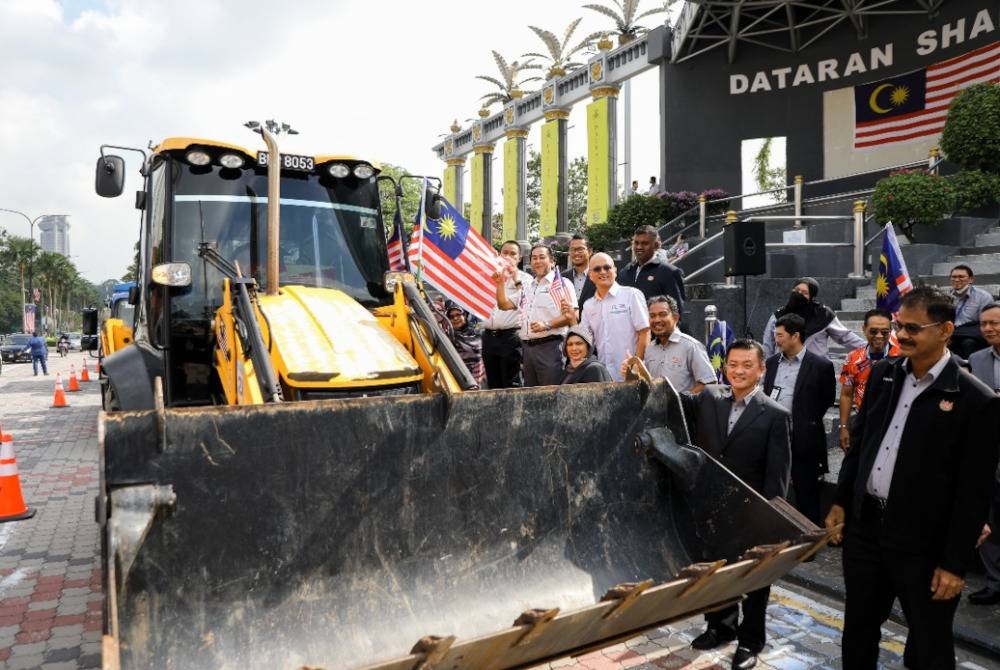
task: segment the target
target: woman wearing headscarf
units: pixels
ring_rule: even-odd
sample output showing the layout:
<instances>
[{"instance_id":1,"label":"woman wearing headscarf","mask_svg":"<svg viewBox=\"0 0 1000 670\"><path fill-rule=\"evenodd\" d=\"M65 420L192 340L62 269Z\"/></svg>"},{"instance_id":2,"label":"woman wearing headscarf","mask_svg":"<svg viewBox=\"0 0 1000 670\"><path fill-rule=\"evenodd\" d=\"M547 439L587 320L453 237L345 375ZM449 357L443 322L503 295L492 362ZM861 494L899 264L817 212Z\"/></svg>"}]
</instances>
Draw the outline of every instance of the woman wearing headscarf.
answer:
<instances>
[{"instance_id":1,"label":"woman wearing headscarf","mask_svg":"<svg viewBox=\"0 0 1000 670\"><path fill-rule=\"evenodd\" d=\"M471 374L482 389L485 379L485 369L482 356L482 340L480 332L471 324L468 313L453 303L449 303L446 313L451 329L451 338L460 356Z\"/></svg>"},{"instance_id":2,"label":"woman wearing headscarf","mask_svg":"<svg viewBox=\"0 0 1000 670\"><path fill-rule=\"evenodd\" d=\"M828 358L829 340L832 339L850 350L865 346L866 342L861 336L847 328L837 317L832 309L816 300L820 284L813 277L802 277L796 281L785 306L777 310L769 319L765 327L763 343L766 359L778 352L774 338L775 321L784 314L797 314L805 320L805 328L802 334L805 349L824 358Z\"/></svg>"},{"instance_id":3,"label":"woman wearing headscarf","mask_svg":"<svg viewBox=\"0 0 1000 670\"><path fill-rule=\"evenodd\" d=\"M584 326L578 325L570 328L564 343L563 351L567 361L564 371L565 375L561 384L601 382L608 382L613 380L604 365L598 361L594 352L593 338L589 330Z\"/></svg>"}]
</instances>

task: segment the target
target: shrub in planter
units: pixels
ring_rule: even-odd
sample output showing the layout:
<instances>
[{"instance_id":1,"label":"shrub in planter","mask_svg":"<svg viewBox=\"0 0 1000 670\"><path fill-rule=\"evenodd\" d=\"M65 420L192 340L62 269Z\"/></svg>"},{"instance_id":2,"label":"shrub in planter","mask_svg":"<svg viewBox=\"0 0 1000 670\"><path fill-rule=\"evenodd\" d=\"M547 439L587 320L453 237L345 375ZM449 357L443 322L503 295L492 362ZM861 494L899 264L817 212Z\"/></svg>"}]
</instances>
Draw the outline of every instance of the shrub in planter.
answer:
<instances>
[{"instance_id":1,"label":"shrub in planter","mask_svg":"<svg viewBox=\"0 0 1000 670\"><path fill-rule=\"evenodd\" d=\"M965 170L947 178L952 187L955 200L955 210L959 212L968 212L1000 203L1000 174L994 174L977 170Z\"/></svg>"},{"instance_id":2,"label":"shrub in planter","mask_svg":"<svg viewBox=\"0 0 1000 670\"><path fill-rule=\"evenodd\" d=\"M615 239L630 238L635 229L642 225L650 225L659 226L667 220L670 204L668 200L657 196L634 196L621 201L609 211L606 225L611 226L616 232L619 237Z\"/></svg>"},{"instance_id":3,"label":"shrub in planter","mask_svg":"<svg viewBox=\"0 0 1000 670\"><path fill-rule=\"evenodd\" d=\"M874 206L876 220L880 225L892 221L912 242L916 241L914 233L916 227L922 225L933 225L939 223L944 215L953 211L955 202L953 189L946 178L920 170L900 170L879 181L872 198Z\"/></svg>"},{"instance_id":4,"label":"shrub in planter","mask_svg":"<svg viewBox=\"0 0 1000 670\"><path fill-rule=\"evenodd\" d=\"M707 199L707 213L710 215L724 212L729 209L729 193L722 189L709 189L700 193Z\"/></svg>"},{"instance_id":5,"label":"shrub in planter","mask_svg":"<svg viewBox=\"0 0 1000 670\"><path fill-rule=\"evenodd\" d=\"M941 147L948 159L970 170L979 169L995 173L1000 172L1000 84L984 83L971 86L955 97L950 106L941 141Z\"/></svg>"}]
</instances>

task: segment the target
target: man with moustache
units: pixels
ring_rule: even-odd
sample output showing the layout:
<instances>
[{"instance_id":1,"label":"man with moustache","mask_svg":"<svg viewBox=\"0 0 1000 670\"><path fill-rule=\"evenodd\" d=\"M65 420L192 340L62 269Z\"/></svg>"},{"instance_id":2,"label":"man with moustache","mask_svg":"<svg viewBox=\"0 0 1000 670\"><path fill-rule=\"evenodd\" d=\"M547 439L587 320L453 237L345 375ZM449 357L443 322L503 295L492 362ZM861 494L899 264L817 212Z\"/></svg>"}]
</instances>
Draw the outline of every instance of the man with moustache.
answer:
<instances>
[{"instance_id":1,"label":"man with moustache","mask_svg":"<svg viewBox=\"0 0 1000 670\"><path fill-rule=\"evenodd\" d=\"M667 295L673 297L677 304L679 312L683 317L685 299L686 299L682 271L675 266L658 258L656 252L660 249L661 245L657 229L650 225L643 225L636 229L633 236L632 245L634 260L618 273L618 280L621 285L637 288L642 292L646 299L659 295Z\"/></svg>"},{"instance_id":2,"label":"man with moustache","mask_svg":"<svg viewBox=\"0 0 1000 670\"><path fill-rule=\"evenodd\" d=\"M494 307L489 316L483 323L482 342L482 355L488 388L492 389L520 387L522 383L521 378L522 345L519 335L519 311L517 306L520 302L521 292L531 280L530 275L518 269L521 258L521 249L517 241L509 240L501 244L500 255L509 266L509 270L500 273L504 283L505 295L514 307L513 309L503 309L498 305Z\"/></svg>"},{"instance_id":3,"label":"man with moustache","mask_svg":"<svg viewBox=\"0 0 1000 670\"><path fill-rule=\"evenodd\" d=\"M892 343L889 337L890 333L891 313L884 309L875 308L864 314L863 333L869 344L849 352L840 374L841 391L839 399L839 445L845 453L850 446L850 418L852 413L860 410L868 378L872 367L883 358L899 356L898 346Z\"/></svg>"},{"instance_id":4,"label":"man with moustache","mask_svg":"<svg viewBox=\"0 0 1000 670\"><path fill-rule=\"evenodd\" d=\"M934 287L923 286L904 295L894 324L902 357L880 361L871 371L862 405L852 428L851 444L842 465L833 505L825 521L830 530L846 523L844 531L831 538L835 542L844 541L843 564L846 590L842 664L847 670L874 670L878 664L881 628L898 598L909 627L903 662L911 670L955 669L953 620L968 563L987 516L997 463L1000 438L1000 397L964 369L946 348L954 329L955 305L951 297Z\"/></svg>"},{"instance_id":5,"label":"man with moustache","mask_svg":"<svg viewBox=\"0 0 1000 670\"><path fill-rule=\"evenodd\" d=\"M675 300L669 296L653 296L647 302L652 340L645 350L643 361L651 376L655 378L659 377L668 379L678 392L687 391L696 395L708 384L716 383L716 376L703 345L691 336L681 332L677 326L680 319L678 307Z\"/></svg>"},{"instance_id":6,"label":"man with moustache","mask_svg":"<svg viewBox=\"0 0 1000 670\"><path fill-rule=\"evenodd\" d=\"M563 276L573 282L574 287L578 298L576 306L579 310L588 299L594 295L595 287L589 276L589 261L592 253L587 239L583 234L575 233L570 241L569 250L570 268Z\"/></svg>"},{"instance_id":7,"label":"man with moustache","mask_svg":"<svg viewBox=\"0 0 1000 670\"><path fill-rule=\"evenodd\" d=\"M769 499L786 494L789 481L791 454L791 416L787 410L763 393L758 385L766 371L762 346L753 340L739 339L730 344L724 366L731 386L709 384L696 396L686 393L681 395L684 411L694 429L695 443L764 497ZM706 614L707 630L692 641L692 647L699 650L712 649L735 639L739 642L732 663L733 670L745 670L754 667L766 641L765 618L770 586L748 593L741 603ZM743 621L738 621L742 609Z\"/></svg>"}]
</instances>

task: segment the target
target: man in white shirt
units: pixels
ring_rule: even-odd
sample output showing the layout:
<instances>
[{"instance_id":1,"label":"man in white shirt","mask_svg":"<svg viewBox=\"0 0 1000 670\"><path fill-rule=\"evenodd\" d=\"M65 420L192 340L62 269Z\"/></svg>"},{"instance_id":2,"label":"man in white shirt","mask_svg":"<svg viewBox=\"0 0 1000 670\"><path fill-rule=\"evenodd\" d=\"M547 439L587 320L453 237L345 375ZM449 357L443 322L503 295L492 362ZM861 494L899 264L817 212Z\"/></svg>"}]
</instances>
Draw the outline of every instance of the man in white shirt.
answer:
<instances>
[{"instance_id":1,"label":"man in white shirt","mask_svg":"<svg viewBox=\"0 0 1000 670\"><path fill-rule=\"evenodd\" d=\"M518 269L521 258L521 251L518 242L510 240L501 245L500 254L510 265L511 271L504 274L505 293L516 308L507 310L495 306L487 320L483 321L482 352L488 387L489 389L520 387L522 383L521 376L522 344L519 335L519 312L516 306L520 303L522 290L531 280L530 275Z\"/></svg>"},{"instance_id":2,"label":"man in white shirt","mask_svg":"<svg viewBox=\"0 0 1000 670\"><path fill-rule=\"evenodd\" d=\"M985 290L974 285L974 273L968 265L960 264L953 267L950 272L951 294L956 304L955 330L949 344L951 351L966 359L974 352L986 347L986 343L979 328L979 316L982 309L993 302L993 297Z\"/></svg>"},{"instance_id":3,"label":"man in white shirt","mask_svg":"<svg viewBox=\"0 0 1000 670\"><path fill-rule=\"evenodd\" d=\"M696 396L708 384L716 382L716 376L703 345L691 336L681 332L677 326L680 318L677 302L671 296L654 296L647 301L652 340L645 350L644 363L651 376L669 379L673 387L679 392L688 391Z\"/></svg>"},{"instance_id":4,"label":"man in white shirt","mask_svg":"<svg viewBox=\"0 0 1000 670\"><path fill-rule=\"evenodd\" d=\"M637 289L619 285L616 281L617 274L614 262L607 253L598 253L590 258L590 276L595 286L595 295L582 306L580 322L592 331L598 360L606 366L614 381L622 381L624 377L621 370L622 364L633 354L640 358L644 355L650 336L649 317L643 293Z\"/></svg>"},{"instance_id":5,"label":"man in white shirt","mask_svg":"<svg viewBox=\"0 0 1000 670\"><path fill-rule=\"evenodd\" d=\"M557 288L555 296L551 295L556 273L551 249L544 245L535 245L530 251L530 266L535 276L522 290L519 303L515 304L506 293L506 284L501 273L495 273L493 277L497 287L497 306L505 310L519 309L521 317L519 334L522 344L522 370L524 386L559 385L563 377L563 363L562 344L572 318L563 314L564 308L575 311L576 295L572 282L559 276L558 280L563 290L561 299Z\"/></svg>"}]
</instances>

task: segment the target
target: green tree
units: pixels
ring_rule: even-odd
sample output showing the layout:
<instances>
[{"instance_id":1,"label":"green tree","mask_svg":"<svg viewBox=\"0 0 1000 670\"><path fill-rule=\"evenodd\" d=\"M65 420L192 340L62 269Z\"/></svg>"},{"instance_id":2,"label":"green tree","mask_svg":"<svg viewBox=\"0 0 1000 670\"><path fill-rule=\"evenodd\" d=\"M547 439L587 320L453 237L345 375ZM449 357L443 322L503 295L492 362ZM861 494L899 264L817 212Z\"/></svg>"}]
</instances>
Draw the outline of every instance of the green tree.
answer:
<instances>
[{"instance_id":1,"label":"green tree","mask_svg":"<svg viewBox=\"0 0 1000 670\"><path fill-rule=\"evenodd\" d=\"M586 230L587 199L588 187L588 163L585 157L577 157L570 162L567 171L567 218L569 232L574 233ZM534 241L540 238L541 179L541 157L539 153L530 149L526 166L526 208L528 235L529 240Z\"/></svg>"},{"instance_id":2,"label":"green tree","mask_svg":"<svg viewBox=\"0 0 1000 670\"><path fill-rule=\"evenodd\" d=\"M941 140L941 148L950 160L969 170L976 169L1000 174L1000 84L982 83L969 87L956 96L950 105Z\"/></svg>"},{"instance_id":3,"label":"green tree","mask_svg":"<svg viewBox=\"0 0 1000 670\"><path fill-rule=\"evenodd\" d=\"M135 281L138 276L139 260L139 243L137 240L134 246L134 252L133 259L126 271L119 280L123 282L131 281Z\"/></svg>"},{"instance_id":4,"label":"green tree","mask_svg":"<svg viewBox=\"0 0 1000 670\"><path fill-rule=\"evenodd\" d=\"M771 168L773 138L766 138L754 159L752 171L758 189L762 192L781 187L787 185L785 167ZM770 195L776 202L783 202L786 198L785 191L778 191Z\"/></svg>"},{"instance_id":5,"label":"green tree","mask_svg":"<svg viewBox=\"0 0 1000 670\"><path fill-rule=\"evenodd\" d=\"M408 235L412 230L420 204L422 180L410 178L411 174L406 168L387 163L382 165L380 176L391 176L403 190L402 203L402 214L404 230ZM382 181L379 188L385 229L387 238L391 236L396 208L396 200L395 193L388 183Z\"/></svg>"}]
</instances>

